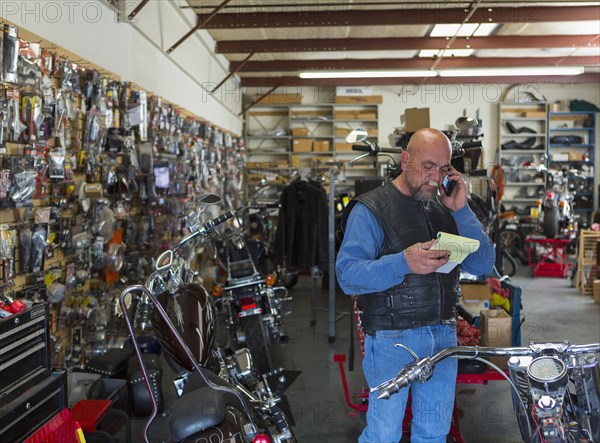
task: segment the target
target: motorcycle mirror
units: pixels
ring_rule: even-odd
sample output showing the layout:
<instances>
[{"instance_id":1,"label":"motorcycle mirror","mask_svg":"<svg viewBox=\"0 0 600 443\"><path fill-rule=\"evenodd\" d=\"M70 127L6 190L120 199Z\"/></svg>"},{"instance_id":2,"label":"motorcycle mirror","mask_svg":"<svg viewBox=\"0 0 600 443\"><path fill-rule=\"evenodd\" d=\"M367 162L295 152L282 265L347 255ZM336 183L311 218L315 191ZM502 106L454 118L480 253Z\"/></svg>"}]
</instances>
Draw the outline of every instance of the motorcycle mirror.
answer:
<instances>
[{"instance_id":1,"label":"motorcycle mirror","mask_svg":"<svg viewBox=\"0 0 600 443\"><path fill-rule=\"evenodd\" d=\"M361 142L367 139L368 137L368 133L366 129L359 127L353 130L345 137L345 141L352 144L354 143Z\"/></svg>"},{"instance_id":2,"label":"motorcycle mirror","mask_svg":"<svg viewBox=\"0 0 600 443\"><path fill-rule=\"evenodd\" d=\"M170 267L173 261L173 253L171 250L167 250L160 255L157 260L155 268L158 272L159 271L166 269Z\"/></svg>"},{"instance_id":3,"label":"motorcycle mirror","mask_svg":"<svg viewBox=\"0 0 600 443\"><path fill-rule=\"evenodd\" d=\"M474 127L478 125L479 123L477 119L470 117L466 117L462 116L464 117L460 117L455 121L455 125L459 130L464 131Z\"/></svg>"},{"instance_id":4,"label":"motorcycle mirror","mask_svg":"<svg viewBox=\"0 0 600 443\"><path fill-rule=\"evenodd\" d=\"M198 202L203 204L206 205L214 205L222 203L222 199L219 195L211 193L207 193L200 195L197 199Z\"/></svg>"}]
</instances>

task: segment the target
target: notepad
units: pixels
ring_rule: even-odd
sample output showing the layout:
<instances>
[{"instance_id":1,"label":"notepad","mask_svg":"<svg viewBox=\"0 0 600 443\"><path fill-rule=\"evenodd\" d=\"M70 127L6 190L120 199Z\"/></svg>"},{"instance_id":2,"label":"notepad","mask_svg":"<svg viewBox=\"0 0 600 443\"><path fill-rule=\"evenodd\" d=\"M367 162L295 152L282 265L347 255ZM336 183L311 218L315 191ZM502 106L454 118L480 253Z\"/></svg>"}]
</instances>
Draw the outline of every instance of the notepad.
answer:
<instances>
[{"instance_id":1,"label":"notepad","mask_svg":"<svg viewBox=\"0 0 600 443\"><path fill-rule=\"evenodd\" d=\"M479 247L481 243L477 240L443 232L439 232L436 241L429 250L445 250L449 251L450 255L449 261L445 264L439 267L435 272L444 273L448 273L455 268L458 264L462 263L467 256L476 251Z\"/></svg>"}]
</instances>

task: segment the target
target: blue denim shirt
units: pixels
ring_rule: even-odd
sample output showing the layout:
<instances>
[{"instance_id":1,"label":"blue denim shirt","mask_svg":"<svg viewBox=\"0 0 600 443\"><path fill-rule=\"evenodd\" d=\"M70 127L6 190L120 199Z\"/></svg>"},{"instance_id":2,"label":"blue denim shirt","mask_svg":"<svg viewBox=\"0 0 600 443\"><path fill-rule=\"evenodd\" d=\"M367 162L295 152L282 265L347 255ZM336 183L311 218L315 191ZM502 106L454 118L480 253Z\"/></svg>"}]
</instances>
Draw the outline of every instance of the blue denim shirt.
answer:
<instances>
[{"instance_id":1,"label":"blue denim shirt","mask_svg":"<svg viewBox=\"0 0 600 443\"><path fill-rule=\"evenodd\" d=\"M372 293L385 290L399 284L404 280L404 276L411 273L403 251L399 253L387 255L376 259L384 238L384 233L375 216L364 204L357 202L349 215L343 241L336 260L336 272L338 281L343 291L348 295ZM467 206L453 213L454 218L460 235L466 237L479 240L480 246L478 250L467 257L461 265L462 269L474 275L485 275L491 271L495 262L495 250L490 238L483 232L482 227L472 210Z\"/></svg>"}]
</instances>

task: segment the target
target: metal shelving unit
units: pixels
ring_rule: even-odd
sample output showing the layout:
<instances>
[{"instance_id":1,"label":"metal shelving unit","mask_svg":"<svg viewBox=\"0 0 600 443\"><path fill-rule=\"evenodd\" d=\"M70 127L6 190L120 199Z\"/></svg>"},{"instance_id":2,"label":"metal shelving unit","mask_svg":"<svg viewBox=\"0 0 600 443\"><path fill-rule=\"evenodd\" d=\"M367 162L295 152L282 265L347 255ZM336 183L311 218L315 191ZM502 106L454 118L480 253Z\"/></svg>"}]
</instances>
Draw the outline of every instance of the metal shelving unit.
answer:
<instances>
[{"instance_id":1,"label":"metal shelving unit","mask_svg":"<svg viewBox=\"0 0 600 443\"><path fill-rule=\"evenodd\" d=\"M547 104L543 102L507 102L499 104L499 115L498 162L503 166L505 181L505 194L503 200L508 206L516 206L520 208L535 206L536 202L540 197L532 194L538 194L546 188L546 181L545 176L542 182L533 181L533 177L536 173L536 169L546 163L548 135L547 130ZM528 149L513 147L512 145L523 144L533 138L534 142ZM511 125L523 132L511 133L508 127Z\"/></svg>"},{"instance_id":2,"label":"metal shelving unit","mask_svg":"<svg viewBox=\"0 0 600 443\"><path fill-rule=\"evenodd\" d=\"M548 169L575 169L586 178L588 190L576 190L574 208L576 212L584 214L589 224L592 211L598 210L598 188L594 184L594 177L596 158L596 124L597 117L595 111L580 111L558 112L549 111L548 116L548 127L547 131L548 147ZM574 136L574 140L557 143L556 138Z\"/></svg>"},{"instance_id":3,"label":"metal shelving unit","mask_svg":"<svg viewBox=\"0 0 600 443\"><path fill-rule=\"evenodd\" d=\"M378 117L379 113L377 104L331 104L263 104L256 105L246 113L245 137L248 160L253 163L276 163L283 167L287 159L287 167L310 167L313 160L342 162L346 162L357 155L344 140L346 134L356 127L364 127L369 133L372 140L376 141L378 136ZM357 166L345 168L345 175L347 179L378 175L378 168ZM318 146L322 149L326 146L326 150L313 151L314 142L327 142ZM301 146L302 150L294 149ZM310 143L310 150L306 150Z\"/></svg>"}]
</instances>

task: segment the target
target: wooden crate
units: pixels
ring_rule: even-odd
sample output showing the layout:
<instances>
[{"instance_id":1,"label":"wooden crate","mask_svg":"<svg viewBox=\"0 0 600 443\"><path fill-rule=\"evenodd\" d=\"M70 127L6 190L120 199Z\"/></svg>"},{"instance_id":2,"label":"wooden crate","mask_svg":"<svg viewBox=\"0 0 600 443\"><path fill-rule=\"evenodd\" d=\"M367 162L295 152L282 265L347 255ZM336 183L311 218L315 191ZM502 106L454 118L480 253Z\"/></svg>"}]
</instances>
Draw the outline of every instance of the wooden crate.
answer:
<instances>
[{"instance_id":1,"label":"wooden crate","mask_svg":"<svg viewBox=\"0 0 600 443\"><path fill-rule=\"evenodd\" d=\"M597 262L597 246L600 239L600 231L582 230L580 233L579 245L578 262L576 280L576 287L583 293L593 293L593 283L596 277L598 271Z\"/></svg>"}]
</instances>

